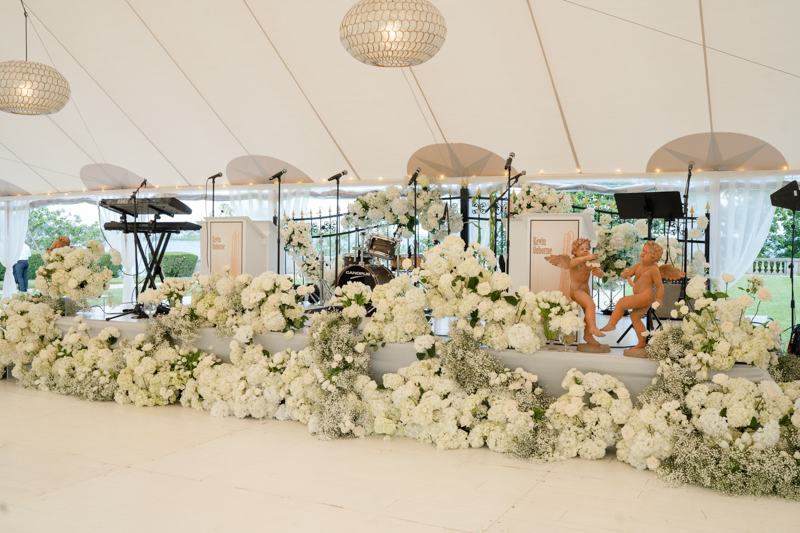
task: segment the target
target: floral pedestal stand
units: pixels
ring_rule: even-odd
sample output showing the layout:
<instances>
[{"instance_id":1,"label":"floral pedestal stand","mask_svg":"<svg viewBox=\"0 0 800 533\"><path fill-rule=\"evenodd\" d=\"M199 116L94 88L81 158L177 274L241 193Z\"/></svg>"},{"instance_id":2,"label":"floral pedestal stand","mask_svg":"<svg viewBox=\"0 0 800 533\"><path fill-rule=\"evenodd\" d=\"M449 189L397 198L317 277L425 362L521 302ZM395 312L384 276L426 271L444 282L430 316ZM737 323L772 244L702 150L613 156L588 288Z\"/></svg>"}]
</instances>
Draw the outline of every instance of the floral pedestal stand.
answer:
<instances>
[{"instance_id":1,"label":"floral pedestal stand","mask_svg":"<svg viewBox=\"0 0 800 533\"><path fill-rule=\"evenodd\" d=\"M577 336L576 332L571 334L561 334L560 339L563 345L563 352L572 352L571 345L577 340Z\"/></svg>"}]
</instances>

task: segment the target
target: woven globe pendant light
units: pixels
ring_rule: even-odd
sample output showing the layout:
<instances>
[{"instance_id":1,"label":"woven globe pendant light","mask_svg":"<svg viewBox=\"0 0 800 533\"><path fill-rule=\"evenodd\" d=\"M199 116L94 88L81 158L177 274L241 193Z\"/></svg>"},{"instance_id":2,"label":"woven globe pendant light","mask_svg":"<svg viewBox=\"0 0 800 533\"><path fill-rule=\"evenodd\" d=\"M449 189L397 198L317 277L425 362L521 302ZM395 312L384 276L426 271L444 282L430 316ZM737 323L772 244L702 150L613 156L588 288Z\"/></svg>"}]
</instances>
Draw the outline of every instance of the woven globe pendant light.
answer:
<instances>
[{"instance_id":1,"label":"woven globe pendant light","mask_svg":"<svg viewBox=\"0 0 800 533\"><path fill-rule=\"evenodd\" d=\"M360 0L345 14L340 27L340 37L342 45L354 58L368 65L384 67L403 67L419 65L431 59L443 46L447 31L445 21L440 11L427 0L418 0L407 2L389 2L374 0Z\"/></svg>"},{"instance_id":2,"label":"woven globe pendant light","mask_svg":"<svg viewBox=\"0 0 800 533\"><path fill-rule=\"evenodd\" d=\"M25 115L44 115L58 112L65 106L69 99L71 93L69 83L58 71L47 65L39 63L26 61L8 61L0 63L0 110L11 113Z\"/></svg>"},{"instance_id":3,"label":"woven globe pendant light","mask_svg":"<svg viewBox=\"0 0 800 533\"><path fill-rule=\"evenodd\" d=\"M25 21L25 61L17 60L0 62L0 111L24 115L45 115L55 113L61 110L69 100L71 92L69 84L65 78L53 67L40 63L28 61L27 36L28 14L23 1L21 0Z\"/></svg>"}]
</instances>

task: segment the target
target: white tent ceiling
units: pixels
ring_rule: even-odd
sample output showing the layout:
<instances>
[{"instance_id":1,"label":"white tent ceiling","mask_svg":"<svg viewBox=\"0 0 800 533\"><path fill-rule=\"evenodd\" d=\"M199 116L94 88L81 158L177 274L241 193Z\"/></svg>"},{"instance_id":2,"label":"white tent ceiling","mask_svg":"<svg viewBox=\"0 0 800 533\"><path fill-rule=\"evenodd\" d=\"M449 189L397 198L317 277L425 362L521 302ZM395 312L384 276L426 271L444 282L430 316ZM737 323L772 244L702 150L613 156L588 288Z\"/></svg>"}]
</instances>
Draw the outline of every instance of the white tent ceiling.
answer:
<instances>
[{"instance_id":1,"label":"white tent ceiling","mask_svg":"<svg viewBox=\"0 0 800 533\"><path fill-rule=\"evenodd\" d=\"M355 179L402 177L416 151L433 144L472 145L501 156L516 151L515 168L537 173L642 173L660 147L682 137L713 132L748 135L778 155L774 159L795 169L800 163L800 41L793 37L800 14L800 2L729 0L434 0L449 26L445 46L431 61L415 68L387 69L365 66L348 55L338 41L339 22L355 0L79 0L30 0L29 59L54 65L72 84L72 100L60 113L45 117L0 115L0 194L83 191L86 165L109 165L127 178L141 176L154 186L196 186L220 170L236 168L250 176L252 167L269 169L269 165L242 163L242 157L285 162L317 182L346 168ZM0 61L24 58L24 25L18 0L0 0ZM697 158L708 160L709 135L698 135ZM440 165L459 169L470 163L447 160ZM94 181L104 173L90 172Z\"/></svg>"}]
</instances>

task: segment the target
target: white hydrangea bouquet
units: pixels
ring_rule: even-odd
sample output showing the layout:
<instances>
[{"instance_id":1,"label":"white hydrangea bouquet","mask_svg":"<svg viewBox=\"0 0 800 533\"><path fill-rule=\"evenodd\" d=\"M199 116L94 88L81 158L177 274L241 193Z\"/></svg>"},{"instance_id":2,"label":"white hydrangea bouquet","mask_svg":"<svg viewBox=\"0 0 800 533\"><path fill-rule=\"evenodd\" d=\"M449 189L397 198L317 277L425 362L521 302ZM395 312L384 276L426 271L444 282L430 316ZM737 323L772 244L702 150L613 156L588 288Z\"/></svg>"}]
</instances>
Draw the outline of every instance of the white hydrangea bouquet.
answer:
<instances>
[{"instance_id":1,"label":"white hydrangea bouquet","mask_svg":"<svg viewBox=\"0 0 800 533\"><path fill-rule=\"evenodd\" d=\"M552 188L545 185L525 183L520 192L514 196L512 204L512 209L515 214L530 213L561 213L569 211L572 207L567 194L563 192L559 192Z\"/></svg>"},{"instance_id":2,"label":"white hydrangea bouquet","mask_svg":"<svg viewBox=\"0 0 800 533\"><path fill-rule=\"evenodd\" d=\"M350 321L353 330L359 329L358 328L366 316L367 312L366 306L372 301L372 290L368 285L358 282L349 282L343 287L336 287L333 299L329 303L333 306L342 306L342 315Z\"/></svg>"},{"instance_id":3,"label":"white hydrangea bouquet","mask_svg":"<svg viewBox=\"0 0 800 533\"><path fill-rule=\"evenodd\" d=\"M766 370L777 362L777 355L780 348L780 322L772 321L768 324L754 325L745 314L754 303L753 295L761 302L772 299L769 290L763 287L763 279L752 277L744 294L734 299L727 294L727 285L735 281L730 274L722 274L726 285L726 292L713 292L707 289L707 278L700 276L692 278L686 288L687 298L693 300L692 309L684 302L678 302L680 308L672 311L673 318L682 318L681 326L685 340L693 345L679 361L694 372L698 380L708 379L708 369L728 371L736 363L752 364ZM658 331L654 335L663 335L667 332ZM754 313L758 312L757 306Z\"/></svg>"},{"instance_id":4,"label":"white hydrangea bouquet","mask_svg":"<svg viewBox=\"0 0 800 533\"><path fill-rule=\"evenodd\" d=\"M781 427L796 433L800 423L800 416L795 414L800 411L800 400L793 401L778 384L772 381L763 381L757 384L743 378L730 379L726 374L716 374L711 382L695 385L685 397L686 406L691 410L691 424L705 436L706 443L715 445L726 449L733 448L743 451L752 447L758 450L775 447L781 437Z\"/></svg>"},{"instance_id":5,"label":"white hydrangea bouquet","mask_svg":"<svg viewBox=\"0 0 800 533\"><path fill-rule=\"evenodd\" d=\"M497 350L503 350L510 346L526 353L532 353L540 348L543 342L543 329L538 308L525 305L525 300L517 293L511 293L512 280L510 276L499 271L489 272L485 265L493 267L496 261L491 250L473 243L466 247L463 239L451 234L440 244L425 252L420 277L422 284L426 289L432 316L438 319L452 317L456 319L455 328L470 333L478 342ZM511 328L519 324L511 336Z\"/></svg>"},{"instance_id":6,"label":"white hydrangea bouquet","mask_svg":"<svg viewBox=\"0 0 800 533\"><path fill-rule=\"evenodd\" d=\"M120 351L110 348L120 336L120 331L114 327L106 327L96 336L89 336L89 325L82 322L82 317L75 317L77 325L70 328L61 339L56 339L34 355L29 371L22 365L15 367L14 373L22 386L73 396L92 401L112 401L117 388L116 377L125 365Z\"/></svg>"},{"instance_id":7,"label":"white hydrangea bouquet","mask_svg":"<svg viewBox=\"0 0 800 533\"><path fill-rule=\"evenodd\" d=\"M283 219L281 229L281 235L284 240L284 248L294 260L304 278L311 283L315 283L321 277L321 268L314 249L311 233L311 226L305 222L296 222L288 218Z\"/></svg>"},{"instance_id":8,"label":"white hydrangea bouquet","mask_svg":"<svg viewBox=\"0 0 800 533\"><path fill-rule=\"evenodd\" d=\"M306 318L302 301L306 295L312 293L315 288L311 285L299 285L296 289L289 275L279 275L273 272L265 272L255 278L248 276L249 280L245 282L241 275L236 278L236 288L241 281L244 286L240 293L239 301L243 312L232 320L235 339L242 343L249 343L253 334L261 334L269 332L284 332L285 338L291 338L296 330L303 329ZM216 286L220 289L219 281Z\"/></svg>"},{"instance_id":9,"label":"white hydrangea bouquet","mask_svg":"<svg viewBox=\"0 0 800 533\"><path fill-rule=\"evenodd\" d=\"M561 336L565 338L565 342L571 338L575 337L578 331L584 327L584 320L579 316L580 308L577 303L569 299L559 291L543 291L534 295L531 304L537 308L542 319L545 337L550 341L556 340Z\"/></svg>"},{"instance_id":10,"label":"white hydrangea bouquet","mask_svg":"<svg viewBox=\"0 0 800 533\"><path fill-rule=\"evenodd\" d=\"M364 330L365 338L372 342L385 342L400 343L429 337L431 332L431 326L425 311L428 304L425 292L414 284L414 277L407 275L401 275L386 284L376 286L372 293L372 301L376 311ZM431 348L432 344L426 342L425 351Z\"/></svg>"},{"instance_id":11,"label":"white hydrangea bouquet","mask_svg":"<svg viewBox=\"0 0 800 533\"><path fill-rule=\"evenodd\" d=\"M345 229L357 226L365 228L397 224L402 228L401 232L402 238L409 238L413 236L415 224L414 213L414 186L409 186L402 189L390 184L384 191L371 192L358 198L348 206L348 212L342 220ZM422 175L418 178L416 190L416 205L419 222L422 229L429 232L434 240L441 241L449 232L459 233L463 227L463 220L461 214L452 210L449 214L450 223L448 232L447 220L444 216L445 206L441 198L443 193L441 186L433 184L428 176Z\"/></svg>"},{"instance_id":12,"label":"white hydrangea bouquet","mask_svg":"<svg viewBox=\"0 0 800 533\"><path fill-rule=\"evenodd\" d=\"M67 297L76 300L99 297L108 286L108 282L112 279L113 273L105 264L101 264L101 259L104 253L104 246L98 241L93 239L88 241L86 248L72 247L62 247L42 254L44 265L38 268L35 284L36 289L44 295L54 298ZM112 250L111 258L118 264L121 259L120 255Z\"/></svg>"},{"instance_id":13,"label":"white hydrangea bouquet","mask_svg":"<svg viewBox=\"0 0 800 533\"><path fill-rule=\"evenodd\" d=\"M36 354L43 350L53 341L61 337L61 331L54 325L57 317L53 308L45 303L38 303L28 298L23 298L18 293L11 298L4 298L0 304L0 367L4 367L12 363L16 364L15 369L23 365L30 364Z\"/></svg>"},{"instance_id":14,"label":"white hydrangea bouquet","mask_svg":"<svg viewBox=\"0 0 800 533\"><path fill-rule=\"evenodd\" d=\"M606 448L613 445L619 440L621 426L626 423L633 410L630 394L622 382L612 376L592 372L584 374L573 368L567 374L561 385L568 392L557 399L547 410L546 417L558 433L557 451L563 459L578 456L585 459L598 459L605 456ZM588 404L583 400L586 394L590 395Z\"/></svg>"},{"instance_id":15,"label":"white hydrangea bouquet","mask_svg":"<svg viewBox=\"0 0 800 533\"><path fill-rule=\"evenodd\" d=\"M675 442L678 434L687 431L689 424L688 419L681 409L681 402L677 400L671 400L660 404L644 402L640 408L634 410L621 431L621 438L616 445L618 460L629 464L640 470L648 469L654 471L658 469L662 461L668 458L673 454Z\"/></svg>"},{"instance_id":16,"label":"white hydrangea bouquet","mask_svg":"<svg viewBox=\"0 0 800 533\"><path fill-rule=\"evenodd\" d=\"M605 274L601 281L603 284L620 280L623 270L632 266L638 261L639 247L638 248L640 234L635 225L628 223L624 223L611 227L612 217L608 215L601 215L599 223L593 224L597 235L597 243L593 250L598 257L599 267ZM646 235L646 222L645 224L645 237Z\"/></svg>"}]
</instances>

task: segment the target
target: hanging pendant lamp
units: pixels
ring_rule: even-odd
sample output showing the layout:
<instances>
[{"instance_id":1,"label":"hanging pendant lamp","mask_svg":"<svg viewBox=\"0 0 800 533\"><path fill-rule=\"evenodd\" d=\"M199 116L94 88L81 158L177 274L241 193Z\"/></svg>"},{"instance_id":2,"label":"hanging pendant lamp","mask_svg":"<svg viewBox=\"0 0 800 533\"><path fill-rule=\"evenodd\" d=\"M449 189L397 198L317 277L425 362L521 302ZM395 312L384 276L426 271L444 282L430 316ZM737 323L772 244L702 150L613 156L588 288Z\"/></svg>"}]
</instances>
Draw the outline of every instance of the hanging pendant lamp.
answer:
<instances>
[{"instance_id":1,"label":"hanging pendant lamp","mask_svg":"<svg viewBox=\"0 0 800 533\"><path fill-rule=\"evenodd\" d=\"M28 14L23 2L23 9L25 17L26 61L14 60L0 63L0 111L24 115L44 115L58 112L65 106L69 99L71 92L69 84L65 78L53 67L40 63L27 61L27 22Z\"/></svg>"},{"instance_id":2,"label":"hanging pendant lamp","mask_svg":"<svg viewBox=\"0 0 800 533\"><path fill-rule=\"evenodd\" d=\"M416 66L429 60L440 50L444 43L447 31L445 21L440 11L427 0L417 0L409 2L390 2L375 0L360 0L345 14L340 27L340 37L342 45L354 58L368 65L384 67L401 67Z\"/></svg>"}]
</instances>

